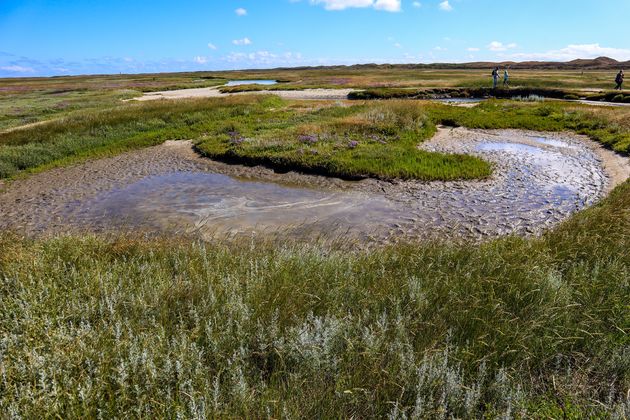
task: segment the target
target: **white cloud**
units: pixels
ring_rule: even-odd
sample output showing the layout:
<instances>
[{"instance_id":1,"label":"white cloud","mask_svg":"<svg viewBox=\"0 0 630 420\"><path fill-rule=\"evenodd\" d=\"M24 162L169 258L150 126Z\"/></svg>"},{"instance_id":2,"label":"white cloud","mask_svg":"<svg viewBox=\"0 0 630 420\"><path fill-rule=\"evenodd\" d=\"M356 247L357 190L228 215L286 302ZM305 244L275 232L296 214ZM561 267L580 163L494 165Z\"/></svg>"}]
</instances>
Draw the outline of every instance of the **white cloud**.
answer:
<instances>
[{"instance_id":1,"label":"white cloud","mask_svg":"<svg viewBox=\"0 0 630 420\"><path fill-rule=\"evenodd\" d=\"M501 51L505 51L509 49L513 49L517 47L517 43L503 44L502 42L494 41L489 44L488 44L487 48L491 51L499 52Z\"/></svg>"},{"instance_id":2,"label":"white cloud","mask_svg":"<svg viewBox=\"0 0 630 420\"><path fill-rule=\"evenodd\" d=\"M209 49L213 50L217 50L218 49L217 46L212 43L208 43L208 45L207 45Z\"/></svg>"},{"instance_id":3,"label":"white cloud","mask_svg":"<svg viewBox=\"0 0 630 420\"><path fill-rule=\"evenodd\" d=\"M476 52L480 51L480 48L473 47L469 47L468 49L467 47L467 51L472 52Z\"/></svg>"},{"instance_id":4,"label":"white cloud","mask_svg":"<svg viewBox=\"0 0 630 420\"><path fill-rule=\"evenodd\" d=\"M399 43L397 42L392 45L396 48L402 48L402 45Z\"/></svg>"},{"instance_id":5,"label":"white cloud","mask_svg":"<svg viewBox=\"0 0 630 420\"><path fill-rule=\"evenodd\" d=\"M241 16L246 16L247 14L247 10L243 8L237 8L235 11L236 15Z\"/></svg>"},{"instance_id":6,"label":"white cloud","mask_svg":"<svg viewBox=\"0 0 630 420\"><path fill-rule=\"evenodd\" d=\"M199 64L204 64L208 62L208 58L206 57L201 56L197 56L195 57L194 57L193 61Z\"/></svg>"},{"instance_id":7,"label":"white cloud","mask_svg":"<svg viewBox=\"0 0 630 420\"><path fill-rule=\"evenodd\" d=\"M538 60L561 61L569 61L580 58L585 59L592 59L602 56L606 56L621 61L625 61L630 60L630 49L623 49L607 47L602 47L599 43L593 44L582 44L570 45L564 48L540 53L525 53L509 54L510 58L521 60Z\"/></svg>"},{"instance_id":8,"label":"white cloud","mask_svg":"<svg viewBox=\"0 0 630 420\"><path fill-rule=\"evenodd\" d=\"M280 53L274 53L266 50L256 51L257 52L247 53L233 52L223 58L224 61L234 64L263 66L278 65L289 65L300 64L304 61L301 53L290 52Z\"/></svg>"},{"instance_id":9,"label":"white cloud","mask_svg":"<svg viewBox=\"0 0 630 420\"><path fill-rule=\"evenodd\" d=\"M30 67L26 67L15 65L9 65L11 66L6 66L0 67L0 70L17 73L34 73L35 71L34 69Z\"/></svg>"},{"instance_id":10,"label":"white cloud","mask_svg":"<svg viewBox=\"0 0 630 420\"><path fill-rule=\"evenodd\" d=\"M374 3L374 8L377 10L382 10L390 12L397 12L401 11L401 0L376 0Z\"/></svg>"},{"instance_id":11,"label":"white cloud","mask_svg":"<svg viewBox=\"0 0 630 420\"><path fill-rule=\"evenodd\" d=\"M377 10L381 10L391 12L397 12L401 11L401 0L310 0L310 3L314 5L323 5L326 10L344 10L350 8L373 8Z\"/></svg>"},{"instance_id":12,"label":"white cloud","mask_svg":"<svg viewBox=\"0 0 630 420\"><path fill-rule=\"evenodd\" d=\"M248 38L246 37L242 39L233 40L232 43L239 46L250 45L252 44L252 41Z\"/></svg>"},{"instance_id":13,"label":"white cloud","mask_svg":"<svg viewBox=\"0 0 630 420\"><path fill-rule=\"evenodd\" d=\"M449 0L445 0L441 2L440 1L439 6L440 10L446 11L449 12L453 10L453 7L450 5Z\"/></svg>"},{"instance_id":14,"label":"white cloud","mask_svg":"<svg viewBox=\"0 0 630 420\"><path fill-rule=\"evenodd\" d=\"M417 1L414 1L412 4L413 7L416 8L421 8L422 6L421 2Z\"/></svg>"},{"instance_id":15,"label":"white cloud","mask_svg":"<svg viewBox=\"0 0 630 420\"><path fill-rule=\"evenodd\" d=\"M448 51L448 49L446 48L444 48L440 46L437 46L433 48L435 49L433 50L438 51Z\"/></svg>"}]
</instances>

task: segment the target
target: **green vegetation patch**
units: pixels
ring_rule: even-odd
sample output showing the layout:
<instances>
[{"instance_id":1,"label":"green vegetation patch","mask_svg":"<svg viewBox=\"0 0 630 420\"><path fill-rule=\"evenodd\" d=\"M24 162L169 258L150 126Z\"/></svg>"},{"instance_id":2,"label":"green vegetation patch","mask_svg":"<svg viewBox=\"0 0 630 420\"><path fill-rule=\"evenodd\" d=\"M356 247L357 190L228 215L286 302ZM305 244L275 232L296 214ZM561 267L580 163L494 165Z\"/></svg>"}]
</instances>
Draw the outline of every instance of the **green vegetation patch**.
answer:
<instances>
[{"instance_id":1,"label":"green vegetation patch","mask_svg":"<svg viewBox=\"0 0 630 420\"><path fill-rule=\"evenodd\" d=\"M249 119L242 119L226 125L223 132L210 135L197 144L197 148L204 154L212 158L249 164L261 164L284 170L296 169L301 171L347 178L361 178L365 177L434 180L468 179L486 177L492 172L489 164L477 158L463 155L447 155L418 150L418 144L435 134L435 127L420 104L410 102L327 108L306 114L297 119L292 116L290 124L274 127L264 123L252 126Z\"/></svg>"},{"instance_id":2,"label":"green vegetation patch","mask_svg":"<svg viewBox=\"0 0 630 420\"><path fill-rule=\"evenodd\" d=\"M517 128L544 131L558 131L569 130L586 135L619 152L630 153L630 132L626 124L609 124L605 111L594 113L587 107L551 102L487 101L472 109L412 101L397 101L356 103L352 105L314 102L286 102L274 96L237 97L139 103L129 103L110 108L77 111L66 117L21 129L0 133L0 178L12 177L20 173L88 157L108 155L135 148L156 145L168 139L192 139L200 152L215 159L242 164L265 165L280 170L294 170L353 179L360 178L444 180L484 178L491 173L491 166L481 159L471 156L434 153L419 150L417 146L431 137L439 124L488 129ZM621 122L623 115L615 115Z\"/></svg>"},{"instance_id":3,"label":"green vegetation patch","mask_svg":"<svg viewBox=\"0 0 630 420\"><path fill-rule=\"evenodd\" d=\"M349 178L374 177L386 179L409 178L432 180L468 179L486 177L491 173L490 165L478 158L461 155L449 155L419 151L417 145L434 134L435 128L421 106L416 103L358 106L352 107L329 105L313 108L307 104L290 104L272 96L263 96L129 104L109 110L96 111L30 128L0 134L0 177L10 177L24 170L29 170L73 157L158 144L168 139L193 139L201 152L212 158L246 164L261 164L284 170L295 170Z\"/></svg>"},{"instance_id":4,"label":"green vegetation patch","mask_svg":"<svg viewBox=\"0 0 630 420\"><path fill-rule=\"evenodd\" d=\"M524 97L535 96L543 98L558 99L564 99L568 95L573 95L578 96L574 92L562 89L544 88L522 88L520 87L508 89L484 87L439 88L425 88L421 89L405 88L372 88L349 93L349 99L354 100L397 99L416 99L451 98L483 98L490 97L502 99L510 99L518 97Z\"/></svg>"}]
</instances>

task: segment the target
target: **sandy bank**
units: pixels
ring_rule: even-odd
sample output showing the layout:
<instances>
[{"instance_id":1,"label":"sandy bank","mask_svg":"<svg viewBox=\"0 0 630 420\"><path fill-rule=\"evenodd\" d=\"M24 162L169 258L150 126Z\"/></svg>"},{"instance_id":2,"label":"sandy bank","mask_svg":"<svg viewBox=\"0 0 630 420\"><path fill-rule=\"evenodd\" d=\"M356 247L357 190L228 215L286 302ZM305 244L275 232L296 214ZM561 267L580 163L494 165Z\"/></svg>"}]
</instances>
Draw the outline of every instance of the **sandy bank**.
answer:
<instances>
[{"instance_id":1,"label":"sandy bank","mask_svg":"<svg viewBox=\"0 0 630 420\"><path fill-rule=\"evenodd\" d=\"M279 96L286 99L305 100L345 100L353 89L311 89L283 91L279 90L268 90L227 94L222 93L216 86L211 88L207 88L187 89L147 93L140 97L131 99L137 101L148 101L164 99L210 98L223 97L234 95L255 94L271 94Z\"/></svg>"}]
</instances>

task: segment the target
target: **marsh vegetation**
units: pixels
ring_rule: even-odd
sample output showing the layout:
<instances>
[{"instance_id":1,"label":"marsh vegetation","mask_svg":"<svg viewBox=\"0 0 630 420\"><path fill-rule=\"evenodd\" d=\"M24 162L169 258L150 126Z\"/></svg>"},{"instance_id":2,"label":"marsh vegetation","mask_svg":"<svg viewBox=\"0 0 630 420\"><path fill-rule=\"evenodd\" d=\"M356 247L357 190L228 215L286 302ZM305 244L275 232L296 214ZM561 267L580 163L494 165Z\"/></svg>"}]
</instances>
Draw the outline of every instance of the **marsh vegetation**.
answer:
<instances>
[{"instance_id":1,"label":"marsh vegetation","mask_svg":"<svg viewBox=\"0 0 630 420\"><path fill-rule=\"evenodd\" d=\"M270 241L263 238L228 243L146 238L126 232L117 237L83 235L28 239L7 231L0 234L0 410L5 417L234 417L492 417L630 417L630 282L630 184L626 181L605 200L537 239L505 238L478 245L430 242L361 250L342 238L333 244ZM438 179L481 178L489 175L491 166L477 158L422 152L415 147L432 135L438 125L493 129L514 128L581 133L621 153L630 153L630 121L628 109L596 108L571 103L491 100L469 109L416 101L331 103L283 101L273 96L240 97L148 103L119 103L119 85L83 107L48 112L47 83L32 79L16 92L16 84L3 81L3 128L40 120L46 123L0 133L0 178L9 178L97 156L106 156L175 139L191 139L200 151L216 159L351 177ZM300 72L305 83L333 84L331 78L347 79L336 84L417 83L412 74L333 74ZM140 77L144 89L194 85L194 78L150 80ZM230 78L268 78L295 81L289 71L277 73L225 74ZM105 79L53 79L51 83L94 83L100 90ZM454 77L442 83L444 72L425 82L429 85L469 83ZM25 116L13 115L11 100L24 101ZM199 84L216 84L216 74L206 74Z\"/></svg>"}]
</instances>

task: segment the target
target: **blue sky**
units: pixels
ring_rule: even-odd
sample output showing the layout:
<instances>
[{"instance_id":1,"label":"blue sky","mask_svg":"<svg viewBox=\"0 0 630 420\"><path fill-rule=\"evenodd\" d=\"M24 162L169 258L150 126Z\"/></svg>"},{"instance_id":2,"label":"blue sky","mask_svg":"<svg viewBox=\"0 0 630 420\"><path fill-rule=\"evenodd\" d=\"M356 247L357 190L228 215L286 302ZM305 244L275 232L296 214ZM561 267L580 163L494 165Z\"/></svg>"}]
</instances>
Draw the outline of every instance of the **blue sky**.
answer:
<instances>
[{"instance_id":1,"label":"blue sky","mask_svg":"<svg viewBox=\"0 0 630 420\"><path fill-rule=\"evenodd\" d=\"M252 0L29 0L0 0L0 76L22 76L236 69L288 66L369 63L404 63L459 62L484 60L567 60L605 55L621 60L630 60L630 0Z\"/></svg>"}]
</instances>

